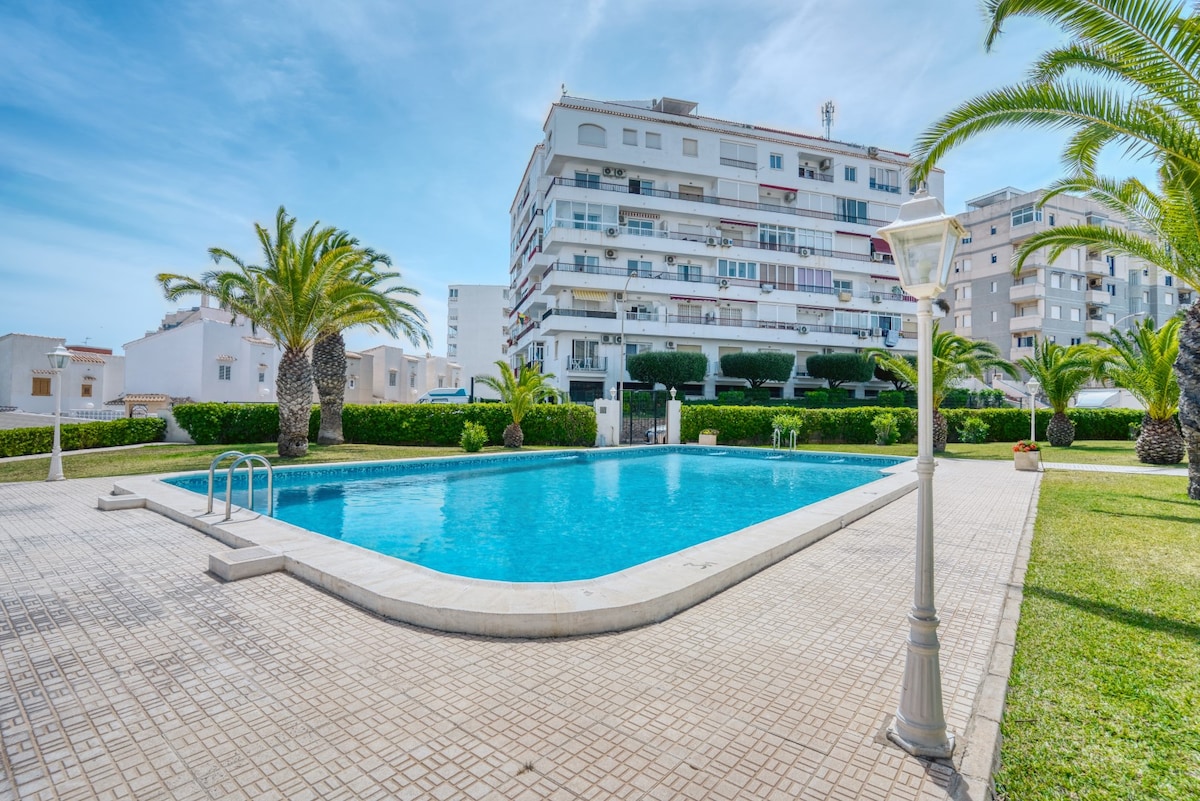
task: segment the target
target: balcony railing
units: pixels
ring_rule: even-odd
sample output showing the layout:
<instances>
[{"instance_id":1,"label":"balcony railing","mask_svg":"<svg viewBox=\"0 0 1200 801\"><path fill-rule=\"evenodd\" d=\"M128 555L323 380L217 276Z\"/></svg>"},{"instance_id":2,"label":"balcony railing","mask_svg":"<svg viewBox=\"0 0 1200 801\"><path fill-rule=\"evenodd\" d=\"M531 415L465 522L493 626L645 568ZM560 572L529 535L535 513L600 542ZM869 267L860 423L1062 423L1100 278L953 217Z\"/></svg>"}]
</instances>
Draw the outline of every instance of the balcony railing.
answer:
<instances>
[{"instance_id":1,"label":"balcony railing","mask_svg":"<svg viewBox=\"0 0 1200 801\"><path fill-rule=\"evenodd\" d=\"M757 170L757 163L725 157L720 157L720 164L726 166L730 166L743 169L752 170Z\"/></svg>"},{"instance_id":2,"label":"balcony railing","mask_svg":"<svg viewBox=\"0 0 1200 801\"><path fill-rule=\"evenodd\" d=\"M800 168L798 172L798 177L811 180L815 180L823 182L831 183L835 180L831 174L820 173L810 169Z\"/></svg>"},{"instance_id":3,"label":"balcony railing","mask_svg":"<svg viewBox=\"0 0 1200 801\"><path fill-rule=\"evenodd\" d=\"M898 194L900 193L900 187L877 182L872 178L869 183L870 188L875 190Z\"/></svg>"},{"instance_id":4,"label":"balcony railing","mask_svg":"<svg viewBox=\"0 0 1200 801\"><path fill-rule=\"evenodd\" d=\"M580 371L603 372L607 372L607 357L593 357L591 358L572 358L569 360L568 369L572 371Z\"/></svg>"},{"instance_id":5,"label":"balcony railing","mask_svg":"<svg viewBox=\"0 0 1200 801\"><path fill-rule=\"evenodd\" d=\"M542 321L553 315L606 319L617 319L617 312L613 311L605 311L563 308L548 308L542 317Z\"/></svg>"},{"instance_id":6,"label":"balcony railing","mask_svg":"<svg viewBox=\"0 0 1200 801\"><path fill-rule=\"evenodd\" d=\"M556 186L574 187L626 194L635 194L737 208L750 209L820 219L868 225L877 228L887 225L889 221L823 211L757 202L743 201L713 196L698 196L665 190L643 188L633 193L626 184L601 183L597 184L571 178L556 177L552 180L549 192Z\"/></svg>"}]
</instances>

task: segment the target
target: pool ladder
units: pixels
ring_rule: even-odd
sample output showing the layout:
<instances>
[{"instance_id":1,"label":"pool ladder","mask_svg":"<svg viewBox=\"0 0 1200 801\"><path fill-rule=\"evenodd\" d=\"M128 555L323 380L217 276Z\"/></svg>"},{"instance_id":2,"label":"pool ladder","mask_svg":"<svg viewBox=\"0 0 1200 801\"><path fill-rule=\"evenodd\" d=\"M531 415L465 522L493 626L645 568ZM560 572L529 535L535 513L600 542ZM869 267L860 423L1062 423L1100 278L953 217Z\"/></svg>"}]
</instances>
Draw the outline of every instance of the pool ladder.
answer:
<instances>
[{"instance_id":1,"label":"pool ladder","mask_svg":"<svg viewBox=\"0 0 1200 801\"><path fill-rule=\"evenodd\" d=\"M773 429L772 442L772 449L775 450L781 449L782 433L781 428L777 426ZM794 429L789 430L790 449L794 451L797 446L797 431Z\"/></svg>"},{"instance_id":2,"label":"pool ladder","mask_svg":"<svg viewBox=\"0 0 1200 801\"><path fill-rule=\"evenodd\" d=\"M226 487L226 507L224 521L230 520L232 513L232 481L236 468L245 463L248 471L248 489L247 508L253 511L254 485L254 463L258 462L265 466L267 471L267 517L273 517L273 467L264 456L257 454L246 454L240 451L232 450L223 453L213 459L208 472L208 485L206 514L211 514L213 510L214 490L214 475L218 464L229 457L234 459L228 469Z\"/></svg>"}]
</instances>

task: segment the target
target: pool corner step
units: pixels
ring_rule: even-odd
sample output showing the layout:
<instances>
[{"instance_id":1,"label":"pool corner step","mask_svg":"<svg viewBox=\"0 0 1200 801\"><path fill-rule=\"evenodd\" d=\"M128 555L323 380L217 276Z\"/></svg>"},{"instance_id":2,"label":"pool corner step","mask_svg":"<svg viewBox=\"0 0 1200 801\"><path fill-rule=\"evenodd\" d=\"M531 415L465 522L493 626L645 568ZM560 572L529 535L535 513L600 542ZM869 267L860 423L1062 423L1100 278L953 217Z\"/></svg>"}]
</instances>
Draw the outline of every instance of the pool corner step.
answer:
<instances>
[{"instance_id":1,"label":"pool corner step","mask_svg":"<svg viewBox=\"0 0 1200 801\"><path fill-rule=\"evenodd\" d=\"M284 557L280 552L266 547L254 546L210 554L208 571L226 581L235 581L282 570L284 566Z\"/></svg>"}]
</instances>

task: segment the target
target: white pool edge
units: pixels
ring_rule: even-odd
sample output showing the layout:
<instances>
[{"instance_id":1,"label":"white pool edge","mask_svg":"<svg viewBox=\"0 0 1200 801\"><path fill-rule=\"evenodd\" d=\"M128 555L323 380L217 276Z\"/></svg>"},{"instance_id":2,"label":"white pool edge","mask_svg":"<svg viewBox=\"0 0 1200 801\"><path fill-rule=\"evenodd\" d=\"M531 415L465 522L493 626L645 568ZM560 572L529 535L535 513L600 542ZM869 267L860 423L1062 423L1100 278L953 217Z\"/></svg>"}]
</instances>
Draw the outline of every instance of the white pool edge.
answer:
<instances>
[{"instance_id":1,"label":"white pool edge","mask_svg":"<svg viewBox=\"0 0 1200 801\"><path fill-rule=\"evenodd\" d=\"M215 503L216 513L204 515L205 498L161 480L170 476L141 476L116 479L115 491L144 497L148 509L202 532L233 548L264 546L284 555L284 570L298 578L383 617L441 631L504 638L564 637L626 630L661 621L715 595L914 490L918 484L912 460L886 469L885 477L783 515L620 572L593 579L553 583L510 583L451 576L237 508L231 520L223 522L223 504Z\"/></svg>"}]
</instances>

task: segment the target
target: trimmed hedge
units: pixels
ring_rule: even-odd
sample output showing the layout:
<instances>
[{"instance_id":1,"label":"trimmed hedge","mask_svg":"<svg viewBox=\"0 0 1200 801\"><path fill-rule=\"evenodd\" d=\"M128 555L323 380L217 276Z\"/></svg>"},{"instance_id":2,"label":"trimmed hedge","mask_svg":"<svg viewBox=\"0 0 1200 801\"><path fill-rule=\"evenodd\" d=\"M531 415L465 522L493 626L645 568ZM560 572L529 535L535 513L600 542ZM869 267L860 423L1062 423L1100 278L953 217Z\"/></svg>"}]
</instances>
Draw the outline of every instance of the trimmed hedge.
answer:
<instances>
[{"instance_id":1,"label":"trimmed hedge","mask_svg":"<svg viewBox=\"0 0 1200 801\"><path fill-rule=\"evenodd\" d=\"M915 409L894 407L853 407L838 409L789 409L787 414L804 419L804 428L816 441L867 444L875 442L874 417L883 411L896 417L901 442L914 441L916 436L917 416ZM728 443L765 444L771 441L774 418L781 413L778 407L720 406L686 405L682 408L681 437L684 442L695 442L701 429L712 428L720 430L722 441ZM979 418L988 425L987 442L1015 441L1029 437L1030 413L1019 409L943 409L949 428L951 441L957 441L957 432L967 418ZM1076 438L1082 440L1127 440L1130 422L1140 422L1143 414L1140 410L1117 409L1070 409L1067 413L1076 426ZM1039 409L1037 415L1038 440L1043 440L1052 411Z\"/></svg>"},{"instance_id":2,"label":"trimmed hedge","mask_svg":"<svg viewBox=\"0 0 1200 801\"><path fill-rule=\"evenodd\" d=\"M64 451L127 445L161 441L165 435L166 421L157 417L81 423L66 423L61 426L60 438L61 446ZM53 426L0 430L0 457L50 453L53 447Z\"/></svg>"},{"instance_id":3,"label":"trimmed hedge","mask_svg":"<svg viewBox=\"0 0 1200 801\"><path fill-rule=\"evenodd\" d=\"M422 404L346 405L343 409L343 434L347 442L390 445L459 445L465 421L477 422L487 429L489 442L501 443L504 428L513 420L507 404L490 403L486 404ZM200 403L175 406L175 419L198 444L234 444L275 441L278 437L278 410L275 404L243 404ZM593 445L596 437L596 421L593 407L580 404L538 404L522 420L526 445ZM319 407L314 407L310 417L310 439L315 440L319 425Z\"/></svg>"}]
</instances>

